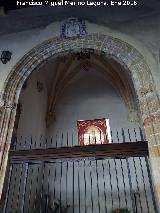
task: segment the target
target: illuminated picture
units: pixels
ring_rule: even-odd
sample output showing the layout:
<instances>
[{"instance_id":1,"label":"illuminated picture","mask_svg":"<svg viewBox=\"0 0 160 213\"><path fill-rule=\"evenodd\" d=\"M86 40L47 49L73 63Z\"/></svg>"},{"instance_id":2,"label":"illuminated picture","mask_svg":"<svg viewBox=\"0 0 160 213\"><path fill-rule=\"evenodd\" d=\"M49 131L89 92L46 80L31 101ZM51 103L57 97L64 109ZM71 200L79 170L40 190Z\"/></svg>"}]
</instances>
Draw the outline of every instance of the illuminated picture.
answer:
<instances>
[{"instance_id":1,"label":"illuminated picture","mask_svg":"<svg viewBox=\"0 0 160 213\"><path fill-rule=\"evenodd\" d=\"M99 144L107 144L111 142L110 128L109 123L109 119L102 118L104 119L85 120L81 120L77 121L78 131L78 136L79 144L82 145Z\"/></svg>"}]
</instances>

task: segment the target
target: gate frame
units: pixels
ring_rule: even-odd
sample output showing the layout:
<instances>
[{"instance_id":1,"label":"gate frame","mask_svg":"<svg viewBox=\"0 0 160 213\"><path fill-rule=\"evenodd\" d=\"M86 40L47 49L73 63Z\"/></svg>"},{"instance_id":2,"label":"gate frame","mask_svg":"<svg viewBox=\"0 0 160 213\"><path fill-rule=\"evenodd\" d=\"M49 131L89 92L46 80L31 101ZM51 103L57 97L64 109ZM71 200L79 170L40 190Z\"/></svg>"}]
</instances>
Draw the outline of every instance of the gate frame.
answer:
<instances>
[{"instance_id":1,"label":"gate frame","mask_svg":"<svg viewBox=\"0 0 160 213\"><path fill-rule=\"evenodd\" d=\"M143 137L142 140L143 141L129 142L118 143L104 144L84 145L60 147L52 148L30 149L26 149L18 150L14 149L9 152L9 163L7 164L8 168L8 174L7 172L8 182L5 178L5 184L7 191L3 190L3 195L6 201L2 205L2 209L3 213L6 213L11 182L12 172L14 165L20 165L25 168L24 175L23 189L22 198L21 212L24 212L24 204L26 197L26 186L28 177L28 173L29 165L42 165L42 167L47 163L52 163L53 161L65 159L71 161L76 159L89 158L96 158L93 160L102 160L106 158L117 159L126 159L128 175L132 205L133 213L136 213L134 206L132 194L132 188L131 173L128 158L131 157L144 157L145 159L146 165L149 181L152 199L154 209L156 213L158 213L158 208L154 191L152 179L150 171L150 163L148 160L148 142L143 140ZM44 170L43 173L43 178L42 183L44 180ZM22 173L21 176L22 179ZM74 204L74 198L73 201ZM74 165L73 168L74 170Z\"/></svg>"}]
</instances>

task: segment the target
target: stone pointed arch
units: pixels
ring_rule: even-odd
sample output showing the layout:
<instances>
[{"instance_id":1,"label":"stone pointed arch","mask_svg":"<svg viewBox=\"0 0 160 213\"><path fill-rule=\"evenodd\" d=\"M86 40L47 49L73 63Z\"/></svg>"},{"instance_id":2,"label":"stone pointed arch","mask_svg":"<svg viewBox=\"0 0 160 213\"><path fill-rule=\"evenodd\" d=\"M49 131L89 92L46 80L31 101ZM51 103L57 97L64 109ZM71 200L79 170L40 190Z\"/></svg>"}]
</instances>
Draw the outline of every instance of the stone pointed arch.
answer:
<instances>
[{"instance_id":1,"label":"stone pointed arch","mask_svg":"<svg viewBox=\"0 0 160 213\"><path fill-rule=\"evenodd\" d=\"M71 51L75 52L82 48L91 48L97 51L102 52L108 56L112 57L129 70L131 74L135 91L137 95L141 114L141 119L144 125L147 140L149 141L149 149L152 162L153 175L157 190L158 199L160 202L160 168L159 158L160 156L160 103L151 72L151 71L144 58L133 46L123 41L110 36L95 34L91 34L86 36L75 39L65 39L55 38L48 40L33 48L14 66L5 82L4 87L3 101L4 103L0 110L1 119L0 120L0 140L1 146L0 161L1 165L0 172L0 185L3 186L4 179L8 156L8 150L9 150L16 112L16 108L20 92L23 84L30 74L36 69L52 57L56 57Z\"/></svg>"}]
</instances>

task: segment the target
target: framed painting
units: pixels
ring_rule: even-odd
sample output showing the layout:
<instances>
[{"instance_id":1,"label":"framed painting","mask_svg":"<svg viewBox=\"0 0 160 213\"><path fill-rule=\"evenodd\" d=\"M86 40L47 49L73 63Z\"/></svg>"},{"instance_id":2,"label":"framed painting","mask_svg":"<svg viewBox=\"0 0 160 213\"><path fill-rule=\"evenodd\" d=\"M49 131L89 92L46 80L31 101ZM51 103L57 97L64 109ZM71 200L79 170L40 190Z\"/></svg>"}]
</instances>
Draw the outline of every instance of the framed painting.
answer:
<instances>
[{"instance_id":1,"label":"framed painting","mask_svg":"<svg viewBox=\"0 0 160 213\"><path fill-rule=\"evenodd\" d=\"M103 119L85 120L79 120L77 121L78 133L78 141L80 145L100 144L106 144L111 143L111 136L110 132L109 119L101 118Z\"/></svg>"}]
</instances>

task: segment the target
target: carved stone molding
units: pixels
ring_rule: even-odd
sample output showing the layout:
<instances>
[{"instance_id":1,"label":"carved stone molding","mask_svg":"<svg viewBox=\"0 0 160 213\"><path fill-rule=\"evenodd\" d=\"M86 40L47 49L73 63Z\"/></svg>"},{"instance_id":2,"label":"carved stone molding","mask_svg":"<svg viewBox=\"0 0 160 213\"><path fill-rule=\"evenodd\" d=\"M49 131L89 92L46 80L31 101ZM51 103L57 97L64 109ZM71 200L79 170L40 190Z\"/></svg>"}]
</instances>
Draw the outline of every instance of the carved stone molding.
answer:
<instances>
[{"instance_id":1,"label":"carved stone molding","mask_svg":"<svg viewBox=\"0 0 160 213\"><path fill-rule=\"evenodd\" d=\"M0 99L0 107L1 109L4 105L4 101L1 97Z\"/></svg>"},{"instance_id":2,"label":"carved stone molding","mask_svg":"<svg viewBox=\"0 0 160 213\"><path fill-rule=\"evenodd\" d=\"M4 101L3 97L4 91L0 91L0 108L4 106Z\"/></svg>"}]
</instances>

